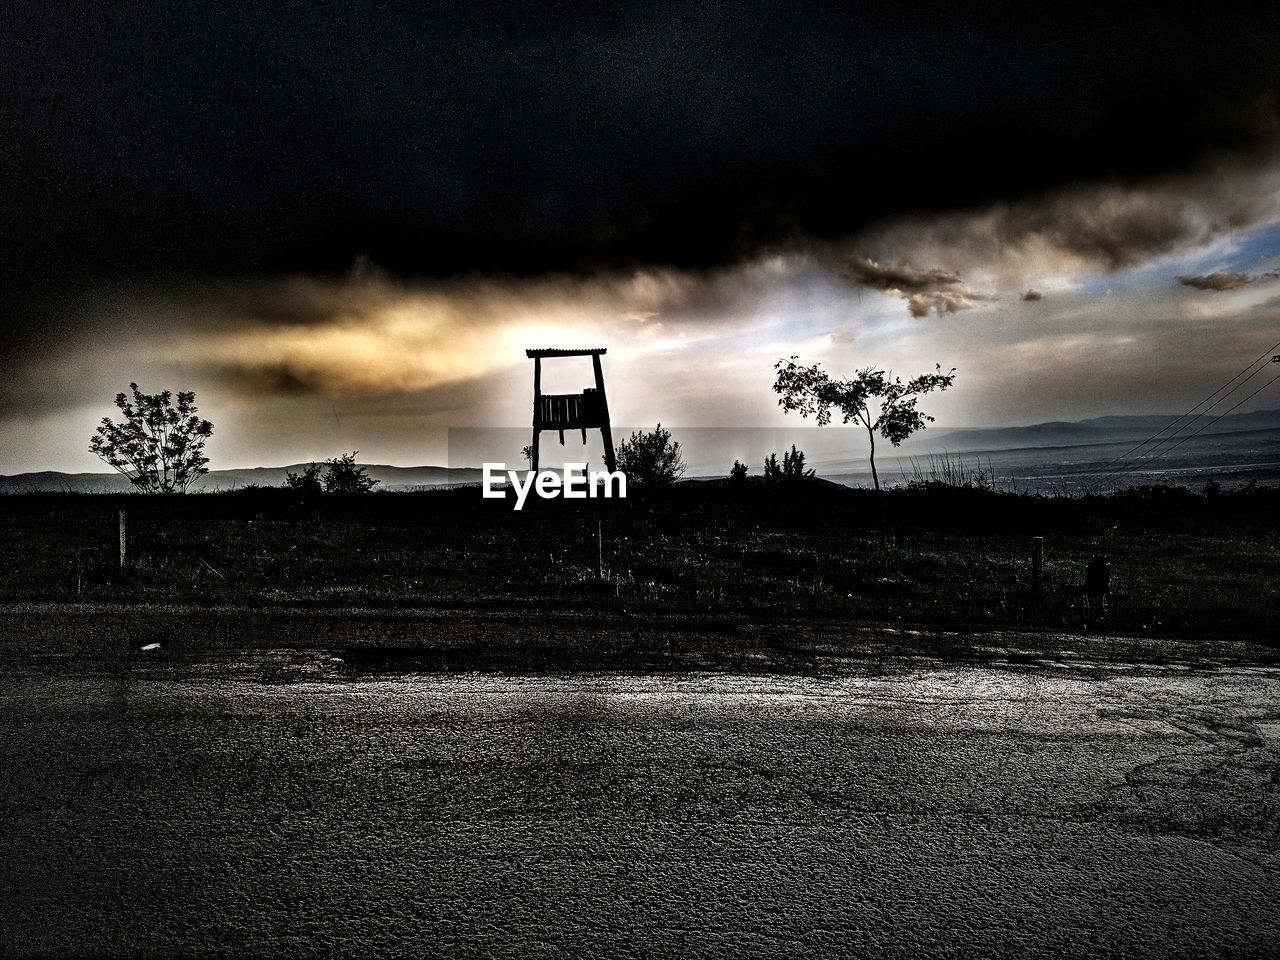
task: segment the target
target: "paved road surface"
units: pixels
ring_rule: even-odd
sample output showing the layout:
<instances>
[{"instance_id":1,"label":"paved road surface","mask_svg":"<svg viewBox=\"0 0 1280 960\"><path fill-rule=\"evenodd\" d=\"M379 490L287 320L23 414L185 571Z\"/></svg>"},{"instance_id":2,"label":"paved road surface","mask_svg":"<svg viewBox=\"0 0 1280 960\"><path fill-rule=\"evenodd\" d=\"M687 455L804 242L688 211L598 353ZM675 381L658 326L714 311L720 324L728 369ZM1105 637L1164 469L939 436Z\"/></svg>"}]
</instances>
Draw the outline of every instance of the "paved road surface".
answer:
<instances>
[{"instance_id":1,"label":"paved road surface","mask_svg":"<svg viewBox=\"0 0 1280 960\"><path fill-rule=\"evenodd\" d=\"M899 661L817 677L696 675L397 675L356 673L322 653L265 648L244 662L198 664L156 651L119 667L11 654L0 677L0 945L4 954L406 953L461 956L654 955L815 956L1259 955L1278 948L1280 933L1280 671L1266 667L1121 666L1082 662L975 666Z\"/></svg>"}]
</instances>

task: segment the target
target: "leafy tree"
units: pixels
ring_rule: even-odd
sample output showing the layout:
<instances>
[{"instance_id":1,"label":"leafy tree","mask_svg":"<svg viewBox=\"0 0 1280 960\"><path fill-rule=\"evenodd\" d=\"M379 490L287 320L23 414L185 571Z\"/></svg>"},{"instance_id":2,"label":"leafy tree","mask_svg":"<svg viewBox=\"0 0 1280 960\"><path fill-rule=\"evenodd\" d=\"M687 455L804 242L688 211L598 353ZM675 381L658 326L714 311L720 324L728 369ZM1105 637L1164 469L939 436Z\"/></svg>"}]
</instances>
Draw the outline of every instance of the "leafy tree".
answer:
<instances>
[{"instance_id":1,"label":"leafy tree","mask_svg":"<svg viewBox=\"0 0 1280 960\"><path fill-rule=\"evenodd\" d=\"M321 467L313 462L305 467L301 473L295 473L291 471L286 471L286 487L305 496L315 496L324 491L321 475Z\"/></svg>"},{"instance_id":2,"label":"leafy tree","mask_svg":"<svg viewBox=\"0 0 1280 960\"><path fill-rule=\"evenodd\" d=\"M326 492L342 494L356 494L369 492L379 481L367 475L367 468L356 463L355 458L357 450L339 457L326 460L322 481Z\"/></svg>"},{"instance_id":3,"label":"leafy tree","mask_svg":"<svg viewBox=\"0 0 1280 960\"><path fill-rule=\"evenodd\" d=\"M729 475L730 485L737 487L745 486L747 480L748 470L747 465L736 459L735 460Z\"/></svg>"},{"instance_id":4,"label":"leafy tree","mask_svg":"<svg viewBox=\"0 0 1280 960\"><path fill-rule=\"evenodd\" d=\"M531 443L522 447L522 455L532 470L534 456L534 447Z\"/></svg>"},{"instance_id":5,"label":"leafy tree","mask_svg":"<svg viewBox=\"0 0 1280 960\"><path fill-rule=\"evenodd\" d=\"M833 379L817 365L800 366L794 356L787 360L779 360L775 366L777 374L773 390L780 395L779 403L787 412L794 411L805 417L814 416L820 425L830 424L833 409L841 413L844 423L859 422L867 430L871 445L870 461L875 489L880 489L875 462L875 442L877 433L896 447L935 418L916 409L919 397L935 390L947 390L955 380L955 367L945 375L938 364L934 373L922 374L905 383L888 373L870 368L861 369L849 380Z\"/></svg>"},{"instance_id":6,"label":"leafy tree","mask_svg":"<svg viewBox=\"0 0 1280 960\"><path fill-rule=\"evenodd\" d=\"M133 486L142 492L157 493L185 492L192 482L208 472L204 447L213 430L213 423L198 416L194 392L177 392L176 397L169 389L154 395L142 394L136 383L130 383L131 397L122 392L117 395L114 402L123 415L123 422L117 423L105 416L90 441L89 450L128 479Z\"/></svg>"},{"instance_id":7,"label":"leafy tree","mask_svg":"<svg viewBox=\"0 0 1280 960\"><path fill-rule=\"evenodd\" d=\"M324 461L323 467L313 462L306 466L301 473L286 471L286 487L307 496L317 495L323 492L346 494L368 492L381 481L367 476L367 468L355 462L357 451Z\"/></svg>"},{"instance_id":8,"label":"leafy tree","mask_svg":"<svg viewBox=\"0 0 1280 960\"><path fill-rule=\"evenodd\" d=\"M616 453L616 464L618 469L627 476L629 483L643 489L656 489L670 486L683 475L685 466L679 442L673 441L670 431L662 429L660 422L653 431L646 433L638 431L618 446Z\"/></svg>"}]
</instances>

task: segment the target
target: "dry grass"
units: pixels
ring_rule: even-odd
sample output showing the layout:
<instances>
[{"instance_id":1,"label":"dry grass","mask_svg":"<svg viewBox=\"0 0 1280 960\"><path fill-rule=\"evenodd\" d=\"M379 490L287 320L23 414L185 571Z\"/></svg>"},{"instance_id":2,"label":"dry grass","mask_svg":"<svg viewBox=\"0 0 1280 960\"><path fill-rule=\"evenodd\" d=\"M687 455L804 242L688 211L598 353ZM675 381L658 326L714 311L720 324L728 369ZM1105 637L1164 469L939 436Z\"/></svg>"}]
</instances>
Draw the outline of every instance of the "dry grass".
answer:
<instances>
[{"instance_id":1,"label":"dry grass","mask_svg":"<svg viewBox=\"0 0 1280 960\"><path fill-rule=\"evenodd\" d=\"M421 607L658 611L691 616L733 614L757 619L818 618L860 623L977 629L1011 627L1270 638L1267 614L1280 598L1280 494L1264 490L1206 498L1173 488L1144 488L1107 497L1047 498L999 493L971 484L958 490L939 484L882 493L815 488L787 492L690 486L659 502L540 504L519 513L470 491L325 498L306 504L279 490L150 499L57 494L0 496L0 598ZM1105 612L1086 604L1080 588L1088 560L1102 552L1112 564L1114 595ZM115 571L115 509L124 502L130 511L132 565L122 576ZM1040 598L1029 594L1029 537L1046 538L1046 590ZM604 521L607 584L594 579L596 520Z\"/></svg>"}]
</instances>

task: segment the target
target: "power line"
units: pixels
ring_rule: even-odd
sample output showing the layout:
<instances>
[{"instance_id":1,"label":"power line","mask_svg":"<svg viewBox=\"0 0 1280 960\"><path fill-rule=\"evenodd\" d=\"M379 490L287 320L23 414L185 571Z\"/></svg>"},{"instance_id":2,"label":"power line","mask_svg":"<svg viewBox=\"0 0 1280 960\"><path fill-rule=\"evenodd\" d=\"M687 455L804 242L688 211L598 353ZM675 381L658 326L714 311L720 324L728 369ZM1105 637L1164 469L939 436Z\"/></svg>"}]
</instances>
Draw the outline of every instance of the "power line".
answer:
<instances>
[{"instance_id":1,"label":"power line","mask_svg":"<svg viewBox=\"0 0 1280 960\"><path fill-rule=\"evenodd\" d=\"M1253 367L1261 361L1268 360L1273 351L1280 348L1280 340L1248 364L1243 369L1196 404L1188 411L1124 453L1105 464L1097 473L1104 474L1115 464L1125 460L1136 451L1154 441L1167 431L1189 417L1206 413L1244 383L1231 385ZM1201 406L1228 388L1232 388L1202 411L1197 412ZM1266 366L1264 365L1246 378L1245 382ZM1179 427L1175 434L1180 433L1183 427ZM1129 462L1121 470L1128 468Z\"/></svg>"},{"instance_id":2,"label":"power line","mask_svg":"<svg viewBox=\"0 0 1280 960\"><path fill-rule=\"evenodd\" d=\"M1135 452L1155 441L1163 434L1172 428L1177 427L1174 434L1157 444L1157 448L1175 437L1190 425L1181 423L1189 417L1197 417L1207 413L1228 397L1266 367L1265 363L1247 376L1243 382L1235 383L1258 363L1269 359L1271 352L1280 347L1280 341L1249 363L1240 371L1196 404L1185 413L1120 455L1105 464L1097 473L1103 474L1109 471L1112 466L1123 461L1127 461L1119 470L1125 470L1144 455L1130 458ZM1210 401L1207 407L1203 406Z\"/></svg>"},{"instance_id":3,"label":"power line","mask_svg":"<svg viewBox=\"0 0 1280 960\"><path fill-rule=\"evenodd\" d=\"M1182 431L1194 425L1196 421L1192 420L1158 443L1146 453L1138 455L1124 465L1120 470L1125 470L1134 463L1145 458L1157 456L1166 445L1178 438ZM1212 404L1199 413L1197 417L1205 415L1216 406L1223 402L1257 375L1267 368L1270 361L1259 366L1243 380L1233 387ZM1225 413L1216 416L1191 435L1199 432L1225 415Z\"/></svg>"},{"instance_id":4,"label":"power line","mask_svg":"<svg viewBox=\"0 0 1280 960\"><path fill-rule=\"evenodd\" d=\"M1185 436L1175 444L1164 451L1166 455L1183 443L1191 439L1225 416L1229 414L1274 383L1280 380L1280 373L1274 377L1260 386L1254 391L1239 401L1230 408L1206 423L1194 432Z\"/></svg>"}]
</instances>

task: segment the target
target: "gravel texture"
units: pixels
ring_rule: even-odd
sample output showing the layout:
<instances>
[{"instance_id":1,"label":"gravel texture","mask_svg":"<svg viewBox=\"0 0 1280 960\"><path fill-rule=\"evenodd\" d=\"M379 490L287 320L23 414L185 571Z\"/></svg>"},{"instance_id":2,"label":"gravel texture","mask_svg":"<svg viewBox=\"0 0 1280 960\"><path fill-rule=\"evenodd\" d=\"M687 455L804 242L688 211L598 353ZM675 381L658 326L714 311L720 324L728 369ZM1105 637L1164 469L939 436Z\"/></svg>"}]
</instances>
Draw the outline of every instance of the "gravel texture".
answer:
<instances>
[{"instance_id":1,"label":"gravel texture","mask_svg":"<svg viewBox=\"0 0 1280 960\"><path fill-rule=\"evenodd\" d=\"M171 645L121 658L77 655L73 644L44 657L41 638L11 626L0 667L0 946L4 954L385 954L469 956L1131 956L1268 955L1280 941L1280 669L1263 664L1115 663L1071 657L961 664L907 658L843 664L809 675L706 672L457 674L357 671L325 649L277 649L261 636L238 660L225 648L209 659L176 655Z\"/></svg>"}]
</instances>

